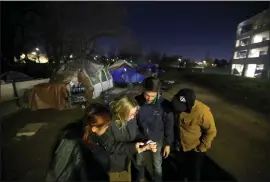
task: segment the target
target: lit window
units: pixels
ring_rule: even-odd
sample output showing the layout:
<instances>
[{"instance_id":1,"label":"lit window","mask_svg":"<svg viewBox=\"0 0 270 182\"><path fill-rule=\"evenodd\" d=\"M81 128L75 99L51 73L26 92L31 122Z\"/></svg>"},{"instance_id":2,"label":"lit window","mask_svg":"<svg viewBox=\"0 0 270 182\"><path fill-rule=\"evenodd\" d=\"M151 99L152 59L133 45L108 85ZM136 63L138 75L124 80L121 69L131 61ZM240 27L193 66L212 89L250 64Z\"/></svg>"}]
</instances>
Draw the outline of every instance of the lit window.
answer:
<instances>
[{"instance_id":1,"label":"lit window","mask_svg":"<svg viewBox=\"0 0 270 182\"><path fill-rule=\"evenodd\" d=\"M234 53L234 59L242 59L247 57L247 50L242 50L244 51L238 51Z\"/></svg>"},{"instance_id":2,"label":"lit window","mask_svg":"<svg viewBox=\"0 0 270 182\"><path fill-rule=\"evenodd\" d=\"M247 54L247 51L246 50L244 51L239 51L237 55L240 59L242 58L246 58Z\"/></svg>"},{"instance_id":3,"label":"lit window","mask_svg":"<svg viewBox=\"0 0 270 182\"><path fill-rule=\"evenodd\" d=\"M270 32L268 31L264 31L266 32L262 32L260 33L255 35L252 39L252 43L259 43L264 41L269 40L270 34Z\"/></svg>"},{"instance_id":4,"label":"lit window","mask_svg":"<svg viewBox=\"0 0 270 182\"><path fill-rule=\"evenodd\" d=\"M232 74L234 75L241 76L243 71L244 65L242 64L232 64Z\"/></svg>"},{"instance_id":5,"label":"lit window","mask_svg":"<svg viewBox=\"0 0 270 182\"><path fill-rule=\"evenodd\" d=\"M260 47L262 48L251 49L249 52L248 58L249 57L250 58L254 58L259 57L265 55L267 55L268 49L268 47Z\"/></svg>"},{"instance_id":6,"label":"lit window","mask_svg":"<svg viewBox=\"0 0 270 182\"><path fill-rule=\"evenodd\" d=\"M247 67L245 74L246 77L251 77L252 79L255 75L255 73L257 65L255 64L248 64Z\"/></svg>"},{"instance_id":7,"label":"lit window","mask_svg":"<svg viewBox=\"0 0 270 182\"><path fill-rule=\"evenodd\" d=\"M262 64L258 64L256 68L254 76L257 77L261 77L262 74L264 69L264 65Z\"/></svg>"}]
</instances>

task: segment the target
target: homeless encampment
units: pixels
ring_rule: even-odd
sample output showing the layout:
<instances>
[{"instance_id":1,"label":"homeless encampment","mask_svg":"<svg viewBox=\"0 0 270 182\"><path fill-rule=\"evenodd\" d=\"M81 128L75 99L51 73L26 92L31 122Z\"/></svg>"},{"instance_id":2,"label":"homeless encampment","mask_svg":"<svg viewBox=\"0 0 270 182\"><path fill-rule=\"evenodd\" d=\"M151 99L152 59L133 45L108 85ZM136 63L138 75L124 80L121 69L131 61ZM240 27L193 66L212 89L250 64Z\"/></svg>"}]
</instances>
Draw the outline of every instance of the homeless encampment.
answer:
<instances>
[{"instance_id":1,"label":"homeless encampment","mask_svg":"<svg viewBox=\"0 0 270 182\"><path fill-rule=\"evenodd\" d=\"M82 59L75 59L65 64L57 71L53 73L50 79L49 83L36 85L29 93L29 108L36 109L42 109L49 108L62 109L71 107L75 105L80 105L89 102L93 99L99 97L102 92L109 89L113 87L113 84L111 76L108 71L107 67L105 67L101 64L95 62L91 59L80 58Z\"/></svg>"}]
</instances>

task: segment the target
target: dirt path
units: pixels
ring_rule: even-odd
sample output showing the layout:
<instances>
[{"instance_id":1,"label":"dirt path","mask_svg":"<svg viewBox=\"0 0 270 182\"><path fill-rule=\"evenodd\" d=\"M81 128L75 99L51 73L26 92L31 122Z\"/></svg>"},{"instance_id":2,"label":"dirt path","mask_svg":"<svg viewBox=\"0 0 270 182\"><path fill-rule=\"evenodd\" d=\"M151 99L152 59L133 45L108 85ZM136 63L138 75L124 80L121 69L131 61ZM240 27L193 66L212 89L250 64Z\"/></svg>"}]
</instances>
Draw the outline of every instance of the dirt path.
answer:
<instances>
[{"instance_id":1,"label":"dirt path","mask_svg":"<svg viewBox=\"0 0 270 182\"><path fill-rule=\"evenodd\" d=\"M233 176L239 181L247 182L256 181L270 181L270 123L264 116L246 108L228 102L214 95L208 90L199 87L191 83L182 83L175 86L166 93L163 96L169 99L181 88L187 87L192 88L196 91L198 100L200 100L210 106L213 112L215 118L218 131L218 135L213 144L212 149L208 152L209 157L215 161L218 165Z\"/></svg>"}]
</instances>

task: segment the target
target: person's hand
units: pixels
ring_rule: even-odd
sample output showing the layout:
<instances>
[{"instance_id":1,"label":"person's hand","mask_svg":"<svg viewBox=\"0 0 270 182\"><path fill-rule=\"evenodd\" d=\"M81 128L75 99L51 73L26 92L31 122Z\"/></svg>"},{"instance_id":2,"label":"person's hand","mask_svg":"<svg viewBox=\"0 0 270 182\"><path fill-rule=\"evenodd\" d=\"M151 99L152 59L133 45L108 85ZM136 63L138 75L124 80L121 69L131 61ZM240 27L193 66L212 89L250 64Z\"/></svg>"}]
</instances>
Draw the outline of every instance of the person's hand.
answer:
<instances>
[{"instance_id":1,"label":"person's hand","mask_svg":"<svg viewBox=\"0 0 270 182\"><path fill-rule=\"evenodd\" d=\"M170 146L167 145L167 147L166 145L163 151L163 157L166 158L169 156L170 152Z\"/></svg>"},{"instance_id":2,"label":"person's hand","mask_svg":"<svg viewBox=\"0 0 270 182\"><path fill-rule=\"evenodd\" d=\"M139 153L149 150L153 151L151 152L156 152L157 150L157 146L155 142L147 144L146 144L142 142L137 142L136 145L136 149L138 152Z\"/></svg>"},{"instance_id":3,"label":"person's hand","mask_svg":"<svg viewBox=\"0 0 270 182\"><path fill-rule=\"evenodd\" d=\"M143 152L147 150L150 150L148 145L146 145L142 142L138 142L135 144L137 152L139 153Z\"/></svg>"},{"instance_id":4,"label":"person's hand","mask_svg":"<svg viewBox=\"0 0 270 182\"><path fill-rule=\"evenodd\" d=\"M148 149L155 153L156 151L157 153L157 144L155 143L152 143L148 144L148 145L150 149Z\"/></svg>"}]
</instances>

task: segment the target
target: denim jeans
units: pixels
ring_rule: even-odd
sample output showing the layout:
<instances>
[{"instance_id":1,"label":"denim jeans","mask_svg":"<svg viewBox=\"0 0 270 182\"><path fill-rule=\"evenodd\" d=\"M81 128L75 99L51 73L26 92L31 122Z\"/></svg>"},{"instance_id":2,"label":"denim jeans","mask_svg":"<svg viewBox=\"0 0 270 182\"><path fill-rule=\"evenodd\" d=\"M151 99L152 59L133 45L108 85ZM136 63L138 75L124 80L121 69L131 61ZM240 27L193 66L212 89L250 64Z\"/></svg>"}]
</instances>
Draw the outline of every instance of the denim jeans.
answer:
<instances>
[{"instance_id":1,"label":"denim jeans","mask_svg":"<svg viewBox=\"0 0 270 182\"><path fill-rule=\"evenodd\" d=\"M153 164L154 176L154 180L155 182L159 182L162 181L162 157L161 153L163 146L163 142L157 142L157 152L152 152ZM144 153L139 153L141 154L137 154L137 160L136 158L137 165L139 169L138 170L137 180L140 180L144 178L144 162L143 164L144 158Z\"/></svg>"}]
</instances>

